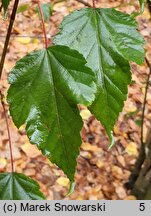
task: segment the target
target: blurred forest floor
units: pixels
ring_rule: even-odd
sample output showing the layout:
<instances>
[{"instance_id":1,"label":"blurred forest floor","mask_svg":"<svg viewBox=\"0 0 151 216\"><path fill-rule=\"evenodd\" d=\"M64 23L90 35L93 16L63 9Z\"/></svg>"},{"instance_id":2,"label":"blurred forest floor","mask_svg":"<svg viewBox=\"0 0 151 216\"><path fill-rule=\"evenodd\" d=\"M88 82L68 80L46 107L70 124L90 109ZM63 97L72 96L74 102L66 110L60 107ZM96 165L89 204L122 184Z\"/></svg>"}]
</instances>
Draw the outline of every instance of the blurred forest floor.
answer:
<instances>
[{"instance_id":1,"label":"blurred forest floor","mask_svg":"<svg viewBox=\"0 0 151 216\"><path fill-rule=\"evenodd\" d=\"M81 115L84 121L84 126L81 133L83 142L81 146L81 150L77 162L77 171L75 177L75 191L70 197L66 197L69 187L69 181L60 169L45 158L37 148L36 146L30 144L26 135L23 127L17 130L10 117L9 122L13 144L13 153L16 172L21 172L35 179L39 182L41 189L45 194L49 200L56 199L75 199L79 200L88 199L94 200L103 199L115 200L120 199L132 200L136 198L130 194L130 191L126 190L123 185L128 179L133 167L139 151L140 145L140 131L142 104L144 99L145 83L149 69L145 63L141 66L131 63L132 75L132 82L129 88L129 94L123 110L119 117L114 129L115 145L109 152L108 147L109 142L104 130L100 123L95 119L85 107L81 107ZM21 0L20 5L23 3L29 3L30 7L24 13L18 13L15 22L3 73L2 81L0 85L5 95L9 86L7 82L7 77L11 69L15 64L15 62L32 50L42 48L44 40L42 30L41 23L35 10L36 4L30 0ZM53 14L50 19L46 24L49 41L57 31L57 28L64 16L77 9L85 6L75 0L68 0L55 4ZM4 114L0 104L0 172L10 171L10 158L8 144L8 139ZM135 12L139 10L138 0L117 0L97 0L97 7L117 7L117 9L127 13ZM139 25L138 29L145 38L147 42L145 48L147 57L151 62L151 24L149 11L146 7L144 14L137 18ZM144 141L147 134L148 129L150 125L151 115L151 89L149 89L145 114L144 135ZM0 53L1 55L9 19L5 21L0 16ZM10 14L12 6L11 3L8 14ZM41 0L41 2L51 2L48 0Z\"/></svg>"}]
</instances>

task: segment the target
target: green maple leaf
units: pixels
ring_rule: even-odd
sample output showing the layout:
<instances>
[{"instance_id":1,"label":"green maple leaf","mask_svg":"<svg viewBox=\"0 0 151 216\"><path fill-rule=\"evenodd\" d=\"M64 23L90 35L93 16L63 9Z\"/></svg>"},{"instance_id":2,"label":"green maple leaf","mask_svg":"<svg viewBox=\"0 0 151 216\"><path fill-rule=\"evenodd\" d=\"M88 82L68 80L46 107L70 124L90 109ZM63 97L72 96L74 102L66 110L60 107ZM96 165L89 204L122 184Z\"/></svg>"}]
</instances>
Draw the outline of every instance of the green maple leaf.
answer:
<instances>
[{"instance_id":1,"label":"green maple leaf","mask_svg":"<svg viewBox=\"0 0 151 216\"><path fill-rule=\"evenodd\" d=\"M26 131L31 143L37 144L39 149L41 149L43 154L47 156L50 160L58 165L67 175L72 182L73 182L76 164L76 158L79 153L79 148L81 143L80 132L82 126L82 122L77 105L78 104L90 105L94 99L94 95L96 88L94 81L94 75L90 68L85 66L86 62L82 55L75 51L63 46L53 46L46 49L35 51L29 54L17 62L16 66L12 70L9 77L10 89L9 89L7 98L10 105L10 112L14 122L18 128L22 125L26 123Z\"/></svg>"},{"instance_id":2,"label":"green maple leaf","mask_svg":"<svg viewBox=\"0 0 151 216\"><path fill-rule=\"evenodd\" d=\"M92 68L96 76L97 82L97 90L96 97L93 103L89 108L105 127L109 137L112 143L112 131L119 114L122 110L125 101L127 97L127 93L128 85L131 81L131 76L129 62L127 61L133 61L139 64L143 63L144 55L144 48L143 50L144 41L143 37L137 32L135 20L131 16L109 8L95 8L87 8L75 11L66 17L64 19L60 26L58 34L54 38L53 43L58 44L65 45L75 49L82 53L88 62L87 65Z\"/></svg>"},{"instance_id":3,"label":"green maple leaf","mask_svg":"<svg viewBox=\"0 0 151 216\"><path fill-rule=\"evenodd\" d=\"M37 182L30 178L22 174L18 173L0 173L0 200L42 200L46 198L44 196L41 191L40 193L40 188Z\"/></svg>"}]
</instances>

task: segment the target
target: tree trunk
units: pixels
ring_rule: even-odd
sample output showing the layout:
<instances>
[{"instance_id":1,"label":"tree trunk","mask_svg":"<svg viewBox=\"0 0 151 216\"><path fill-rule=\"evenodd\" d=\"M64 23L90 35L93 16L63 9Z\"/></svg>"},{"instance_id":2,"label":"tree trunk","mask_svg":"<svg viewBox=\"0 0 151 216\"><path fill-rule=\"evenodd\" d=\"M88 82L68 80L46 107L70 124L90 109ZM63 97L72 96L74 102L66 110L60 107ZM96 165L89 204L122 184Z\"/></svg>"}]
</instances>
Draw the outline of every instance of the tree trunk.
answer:
<instances>
[{"instance_id":1,"label":"tree trunk","mask_svg":"<svg viewBox=\"0 0 151 216\"><path fill-rule=\"evenodd\" d=\"M148 133L147 140L146 144L145 145L146 157L141 169L138 177L136 181L132 190L132 194L134 194L137 198L138 199L147 200L151 200L151 128Z\"/></svg>"}]
</instances>

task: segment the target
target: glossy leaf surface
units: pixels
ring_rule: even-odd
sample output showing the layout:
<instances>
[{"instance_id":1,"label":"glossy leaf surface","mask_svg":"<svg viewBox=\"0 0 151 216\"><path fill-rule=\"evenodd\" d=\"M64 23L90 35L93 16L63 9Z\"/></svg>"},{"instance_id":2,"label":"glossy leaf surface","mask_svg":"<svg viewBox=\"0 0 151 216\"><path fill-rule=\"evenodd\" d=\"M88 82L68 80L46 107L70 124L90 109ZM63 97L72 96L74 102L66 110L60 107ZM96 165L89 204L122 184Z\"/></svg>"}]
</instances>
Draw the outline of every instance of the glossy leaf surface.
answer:
<instances>
[{"instance_id":1,"label":"glossy leaf surface","mask_svg":"<svg viewBox=\"0 0 151 216\"><path fill-rule=\"evenodd\" d=\"M59 33L54 38L54 43L57 44L66 45L77 50L84 55L88 63L87 65L94 71L97 79L97 92L95 100L90 107L90 109L98 119L104 125L111 141L112 139L112 131L119 114L122 110L125 101L127 97L127 93L128 85L131 80L130 66L128 61L133 61L139 64L143 63L144 55L144 51L143 47L144 41L141 35L136 30L137 27L134 19L128 15L115 10L116 9L104 8L98 9L90 8L87 8L75 11L66 17L61 24Z\"/></svg>"},{"instance_id":2,"label":"glossy leaf surface","mask_svg":"<svg viewBox=\"0 0 151 216\"><path fill-rule=\"evenodd\" d=\"M44 196L41 191L40 193L40 188L37 182L30 178L22 174L18 173L0 173L0 200L42 200L46 198Z\"/></svg>"},{"instance_id":3,"label":"glossy leaf surface","mask_svg":"<svg viewBox=\"0 0 151 216\"><path fill-rule=\"evenodd\" d=\"M94 74L89 68L85 66L86 62L82 55L75 51L63 46L54 46L41 50L32 52L17 62L16 66L13 69L9 77L9 82L11 86L8 92L8 96L7 98L10 105L10 113L17 128L26 123L26 131L31 143L37 144L39 149L53 162L57 164L67 175L72 182L73 182L76 164L76 158L79 153L79 148L81 143L80 132L82 126L82 122L77 105L78 104L90 105L94 99L94 95L96 88L94 81Z\"/></svg>"},{"instance_id":4,"label":"glossy leaf surface","mask_svg":"<svg viewBox=\"0 0 151 216\"><path fill-rule=\"evenodd\" d=\"M144 10L144 3L145 5L144 0L139 0L140 8L140 10L143 14Z\"/></svg>"}]
</instances>

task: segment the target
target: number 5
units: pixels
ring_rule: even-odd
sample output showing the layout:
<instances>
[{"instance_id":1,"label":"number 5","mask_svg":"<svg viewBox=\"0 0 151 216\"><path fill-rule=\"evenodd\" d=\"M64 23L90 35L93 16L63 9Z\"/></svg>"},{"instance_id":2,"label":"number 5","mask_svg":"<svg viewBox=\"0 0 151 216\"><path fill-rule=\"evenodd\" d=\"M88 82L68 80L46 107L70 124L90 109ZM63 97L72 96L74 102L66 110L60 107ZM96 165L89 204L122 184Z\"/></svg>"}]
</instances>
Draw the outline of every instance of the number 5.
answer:
<instances>
[{"instance_id":1,"label":"number 5","mask_svg":"<svg viewBox=\"0 0 151 216\"><path fill-rule=\"evenodd\" d=\"M140 203L139 208L140 211L144 211L145 209L145 203Z\"/></svg>"}]
</instances>

